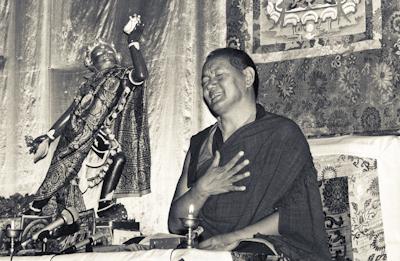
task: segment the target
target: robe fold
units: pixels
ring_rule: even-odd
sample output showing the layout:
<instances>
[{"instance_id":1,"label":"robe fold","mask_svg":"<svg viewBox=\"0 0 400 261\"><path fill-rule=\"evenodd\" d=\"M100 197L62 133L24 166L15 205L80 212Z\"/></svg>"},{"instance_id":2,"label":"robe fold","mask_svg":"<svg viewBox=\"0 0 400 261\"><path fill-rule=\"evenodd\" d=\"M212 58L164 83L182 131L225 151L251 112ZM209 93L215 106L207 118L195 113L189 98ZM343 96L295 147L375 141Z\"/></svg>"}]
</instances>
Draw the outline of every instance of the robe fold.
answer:
<instances>
[{"instance_id":1,"label":"robe fold","mask_svg":"<svg viewBox=\"0 0 400 261\"><path fill-rule=\"evenodd\" d=\"M211 196L206 201L199 213L200 225L204 228L203 239L209 238L215 235L223 234L238 230L262 220L275 212L279 210L279 230L280 236L264 236L275 245L277 250L292 260L330 260L327 242L327 237L324 227L324 218L317 180L317 175L307 141L299 127L291 120L265 111L261 106L257 104L257 116L256 120L240 128L227 139L218 149L221 155L220 166L224 165L240 151L244 151L244 156L241 160L248 159L251 163L239 172L240 174L250 170L251 176L234 184L240 186L246 186L246 191L232 192ZM213 158L213 144L218 125L215 124L192 137L189 150L188 187L192 186L208 170Z\"/></svg>"}]
</instances>

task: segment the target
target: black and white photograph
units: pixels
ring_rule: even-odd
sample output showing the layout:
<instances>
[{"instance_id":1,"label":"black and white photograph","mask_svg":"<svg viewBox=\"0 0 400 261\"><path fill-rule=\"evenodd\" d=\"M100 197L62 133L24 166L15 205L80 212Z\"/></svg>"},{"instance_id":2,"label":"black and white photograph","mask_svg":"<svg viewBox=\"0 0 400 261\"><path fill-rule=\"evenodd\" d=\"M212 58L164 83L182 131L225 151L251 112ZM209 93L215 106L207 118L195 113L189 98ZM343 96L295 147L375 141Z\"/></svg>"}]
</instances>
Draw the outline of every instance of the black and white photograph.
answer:
<instances>
[{"instance_id":1,"label":"black and white photograph","mask_svg":"<svg viewBox=\"0 0 400 261\"><path fill-rule=\"evenodd\" d=\"M201 261L400 261L400 108L400 0L0 0L0 260L41 260L45 261L86 260Z\"/></svg>"}]
</instances>

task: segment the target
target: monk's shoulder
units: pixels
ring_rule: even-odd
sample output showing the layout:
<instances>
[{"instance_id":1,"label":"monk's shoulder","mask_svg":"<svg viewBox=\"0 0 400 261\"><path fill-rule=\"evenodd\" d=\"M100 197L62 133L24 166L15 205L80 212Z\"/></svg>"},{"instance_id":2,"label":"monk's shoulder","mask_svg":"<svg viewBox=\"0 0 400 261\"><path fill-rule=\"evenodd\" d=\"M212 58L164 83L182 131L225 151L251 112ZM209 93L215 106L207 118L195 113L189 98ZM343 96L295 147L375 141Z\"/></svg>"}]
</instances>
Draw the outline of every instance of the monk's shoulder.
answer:
<instances>
[{"instance_id":1,"label":"monk's shoulder","mask_svg":"<svg viewBox=\"0 0 400 261\"><path fill-rule=\"evenodd\" d=\"M214 125L212 125L200 131L196 134L191 137L190 141L190 145L193 149L193 147L197 147L199 145L207 138L209 134L211 129Z\"/></svg>"},{"instance_id":2,"label":"monk's shoulder","mask_svg":"<svg viewBox=\"0 0 400 261\"><path fill-rule=\"evenodd\" d=\"M291 119L288 118L284 116L273 113L267 112L261 120L263 124L267 126L273 130L274 132L278 132L285 136L288 135L292 134L303 135L301 130L297 123L296 123Z\"/></svg>"},{"instance_id":3,"label":"monk's shoulder","mask_svg":"<svg viewBox=\"0 0 400 261\"><path fill-rule=\"evenodd\" d=\"M191 139L198 139L204 137L206 137L210 131L211 129L214 125L212 125L200 131L191 137Z\"/></svg>"}]
</instances>

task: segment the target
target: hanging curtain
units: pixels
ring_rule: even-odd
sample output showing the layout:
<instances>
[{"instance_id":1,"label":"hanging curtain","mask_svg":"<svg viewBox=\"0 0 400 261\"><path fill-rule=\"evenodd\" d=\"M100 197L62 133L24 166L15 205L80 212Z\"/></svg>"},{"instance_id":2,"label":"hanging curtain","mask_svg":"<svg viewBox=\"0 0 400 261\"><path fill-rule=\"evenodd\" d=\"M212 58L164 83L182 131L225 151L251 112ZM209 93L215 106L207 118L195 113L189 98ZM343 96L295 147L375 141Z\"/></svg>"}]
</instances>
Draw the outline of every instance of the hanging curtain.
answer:
<instances>
[{"instance_id":1,"label":"hanging curtain","mask_svg":"<svg viewBox=\"0 0 400 261\"><path fill-rule=\"evenodd\" d=\"M4 169L6 157L7 141L7 134L8 128L6 128L7 122L10 118L6 115L12 111L8 107L10 105L7 98L10 96L11 88L7 88L6 82L11 82L9 79L11 78L8 71L8 67L5 67L5 64L10 64L9 57L13 55L11 51L8 47L9 38L11 37L9 32L13 25L11 17L12 15L12 4L8 1L2 1L0 4L0 54L1 58L0 71L0 114L2 115L0 118L0 166ZM6 181L6 175L0 175L0 181Z\"/></svg>"},{"instance_id":2,"label":"hanging curtain","mask_svg":"<svg viewBox=\"0 0 400 261\"><path fill-rule=\"evenodd\" d=\"M0 1L1 31L0 45L2 49L0 54L5 56L6 60L5 68L1 73L1 108L2 116L0 122L1 149L0 154L0 178L1 190L4 195L8 195L18 192L30 192L35 186L40 175L40 169L48 162L44 161L39 164L34 165L25 145L25 135L36 135L47 127L48 117L48 107L47 62L46 48L48 48L47 40L48 22L48 1L20 0Z\"/></svg>"}]
</instances>

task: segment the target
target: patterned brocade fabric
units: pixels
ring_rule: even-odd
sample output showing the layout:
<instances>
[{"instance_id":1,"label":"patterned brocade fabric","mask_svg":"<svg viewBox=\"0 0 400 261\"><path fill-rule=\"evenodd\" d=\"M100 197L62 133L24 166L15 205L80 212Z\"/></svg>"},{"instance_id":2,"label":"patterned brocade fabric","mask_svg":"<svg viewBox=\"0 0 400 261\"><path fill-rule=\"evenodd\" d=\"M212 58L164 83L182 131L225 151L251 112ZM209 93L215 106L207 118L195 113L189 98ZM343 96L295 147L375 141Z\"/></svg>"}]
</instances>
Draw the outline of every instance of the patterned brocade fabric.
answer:
<instances>
[{"instance_id":1,"label":"patterned brocade fabric","mask_svg":"<svg viewBox=\"0 0 400 261\"><path fill-rule=\"evenodd\" d=\"M394 131L400 129L400 91L399 87L400 80L400 1L360 0L325 1L321 0L306 1L302 0L272 1L266 0L243 1L239 0L227 0L227 44L248 51L255 60L260 77L259 101L270 111L290 118L298 123L307 136L317 136L356 133L376 133ZM353 5L355 13L349 15L355 24L353 29L361 31L356 33L345 30L352 26L347 24L330 30L325 27L331 22L336 25L340 23L346 23L346 16L338 12L335 23L330 19L315 18L314 36L309 40L300 36L307 26L301 24L296 15L309 10L309 15L313 16L325 9L324 13L335 12L335 3L341 3L347 6ZM291 22L279 25L280 21L272 21L277 17L285 17L281 12L284 8L292 9L287 17ZM296 23L292 32L292 22Z\"/></svg>"},{"instance_id":2,"label":"patterned brocade fabric","mask_svg":"<svg viewBox=\"0 0 400 261\"><path fill-rule=\"evenodd\" d=\"M314 160L318 173L319 183L325 217L325 225L329 240L329 244L332 260L386 260L385 244L378 183L377 163L376 159L364 158L348 155L330 155L316 157Z\"/></svg>"},{"instance_id":3,"label":"patterned brocade fabric","mask_svg":"<svg viewBox=\"0 0 400 261\"><path fill-rule=\"evenodd\" d=\"M147 113L147 104L145 98L145 86L140 86L133 91L128 97L127 103L120 116L116 119L115 132L117 139L121 145L122 150L126 155L126 162L121 177L114 195L116 197L142 196L151 192L150 187L150 169L151 165L150 148L149 133Z\"/></svg>"}]
</instances>

